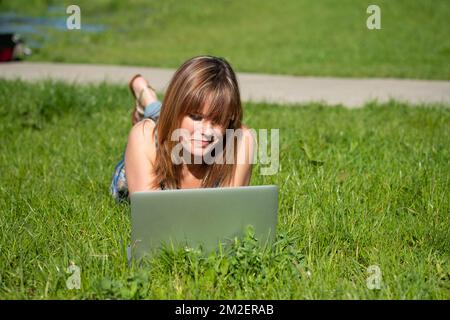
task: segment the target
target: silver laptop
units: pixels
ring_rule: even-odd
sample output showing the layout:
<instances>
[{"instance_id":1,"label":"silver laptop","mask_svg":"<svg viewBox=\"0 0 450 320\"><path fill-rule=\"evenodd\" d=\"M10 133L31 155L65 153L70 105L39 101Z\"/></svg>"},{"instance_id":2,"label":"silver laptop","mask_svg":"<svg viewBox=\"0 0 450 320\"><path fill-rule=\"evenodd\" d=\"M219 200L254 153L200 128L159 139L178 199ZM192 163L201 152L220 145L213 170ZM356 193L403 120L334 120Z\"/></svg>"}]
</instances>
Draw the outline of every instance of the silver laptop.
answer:
<instances>
[{"instance_id":1,"label":"silver laptop","mask_svg":"<svg viewBox=\"0 0 450 320\"><path fill-rule=\"evenodd\" d=\"M138 260L147 255L150 256L156 253L162 246L175 247L202 248L205 252L216 250L219 246L245 234L247 227L251 225L260 244L265 245L272 243L275 238L278 206L278 187L274 185L265 185L263 186L256 186L221 188L208 188L139 192L134 193L130 196L132 229L131 236L131 246L128 250L128 259L132 257Z\"/></svg>"}]
</instances>

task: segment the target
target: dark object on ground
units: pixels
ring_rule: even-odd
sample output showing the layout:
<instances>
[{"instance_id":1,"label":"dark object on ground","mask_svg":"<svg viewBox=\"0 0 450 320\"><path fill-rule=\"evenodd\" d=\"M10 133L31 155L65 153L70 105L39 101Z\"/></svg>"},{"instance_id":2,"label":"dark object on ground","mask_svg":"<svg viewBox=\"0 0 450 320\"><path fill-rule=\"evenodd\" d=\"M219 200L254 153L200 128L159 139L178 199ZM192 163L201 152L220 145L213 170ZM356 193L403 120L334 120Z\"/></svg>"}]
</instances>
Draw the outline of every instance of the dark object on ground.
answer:
<instances>
[{"instance_id":1,"label":"dark object on ground","mask_svg":"<svg viewBox=\"0 0 450 320\"><path fill-rule=\"evenodd\" d=\"M10 61L14 60L18 60L26 56L31 54L31 49L25 46L24 42L18 34L6 33L0 35L0 62Z\"/></svg>"}]
</instances>

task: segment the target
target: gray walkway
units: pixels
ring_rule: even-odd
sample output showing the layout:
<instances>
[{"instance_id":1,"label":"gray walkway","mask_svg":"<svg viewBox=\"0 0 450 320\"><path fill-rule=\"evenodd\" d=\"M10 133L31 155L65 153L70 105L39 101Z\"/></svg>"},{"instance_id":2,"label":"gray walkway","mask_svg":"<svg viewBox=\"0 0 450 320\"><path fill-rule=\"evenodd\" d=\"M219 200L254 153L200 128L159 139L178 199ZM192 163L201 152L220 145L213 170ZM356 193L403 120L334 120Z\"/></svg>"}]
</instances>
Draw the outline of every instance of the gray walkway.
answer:
<instances>
[{"instance_id":1,"label":"gray walkway","mask_svg":"<svg viewBox=\"0 0 450 320\"><path fill-rule=\"evenodd\" d=\"M342 104L348 107L359 107L367 101L376 99L380 102L387 102L390 98L414 104L427 103L444 103L450 106L450 81L405 80L395 79L360 79L302 77L239 73L238 80L240 85L242 100L247 101L263 101L285 103L303 103L315 101L320 101L330 105ZM127 85L128 78L137 73L141 73L160 92L164 91L174 71L171 69L102 65L42 63L21 62L0 63L0 78L6 78L10 79L19 78L31 81L47 78L84 83L105 81L118 84Z\"/></svg>"}]
</instances>

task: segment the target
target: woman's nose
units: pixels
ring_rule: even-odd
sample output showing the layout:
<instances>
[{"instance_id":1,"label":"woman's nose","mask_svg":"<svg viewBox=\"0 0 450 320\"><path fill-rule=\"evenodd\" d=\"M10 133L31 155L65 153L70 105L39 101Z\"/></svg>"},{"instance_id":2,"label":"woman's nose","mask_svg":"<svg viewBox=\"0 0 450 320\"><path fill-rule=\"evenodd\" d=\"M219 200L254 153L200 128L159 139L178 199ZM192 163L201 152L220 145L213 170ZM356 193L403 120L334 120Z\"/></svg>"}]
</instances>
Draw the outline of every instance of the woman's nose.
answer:
<instances>
[{"instance_id":1,"label":"woman's nose","mask_svg":"<svg viewBox=\"0 0 450 320\"><path fill-rule=\"evenodd\" d=\"M213 127L209 125L205 126L204 127L204 131L203 129L202 133L207 136L212 136L214 132Z\"/></svg>"},{"instance_id":2,"label":"woman's nose","mask_svg":"<svg viewBox=\"0 0 450 320\"><path fill-rule=\"evenodd\" d=\"M205 130L212 130L213 126L211 121L207 119L202 119L202 128Z\"/></svg>"},{"instance_id":3,"label":"woman's nose","mask_svg":"<svg viewBox=\"0 0 450 320\"><path fill-rule=\"evenodd\" d=\"M208 137L210 137L214 135L214 127L211 121L209 120L203 119L202 124L202 134Z\"/></svg>"}]
</instances>

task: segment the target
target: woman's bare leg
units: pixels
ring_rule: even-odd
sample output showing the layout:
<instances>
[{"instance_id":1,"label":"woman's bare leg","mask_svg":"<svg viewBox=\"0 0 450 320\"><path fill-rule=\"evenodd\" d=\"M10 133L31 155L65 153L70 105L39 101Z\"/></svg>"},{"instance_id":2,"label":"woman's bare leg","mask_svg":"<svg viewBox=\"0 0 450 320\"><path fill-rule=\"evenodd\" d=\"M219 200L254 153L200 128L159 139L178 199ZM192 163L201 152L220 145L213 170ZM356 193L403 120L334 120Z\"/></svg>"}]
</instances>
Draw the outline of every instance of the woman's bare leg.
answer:
<instances>
[{"instance_id":1,"label":"woman's bare leg","mask_svg":"<svg viewBox=\"0 0 450 320\"><path fill-rule=\"evenodd\" d=\"M148 87L148 82L141 76L139 76L133 81L132 86L134 92L136 97L140 98L139 103L144 107L148 105L153 102L157 101L157 97L156 93L152 89ZM141 95L140 97L138 96Z\"/></svg>"},{"instance_id":2,"label":"woman's bare leg","mask_svg":"<svg viewBox=\"0 0 450 320\"><path fill-rule=\"evenodd\" d=\"M132 125L136 124L137 122L141 121L144 116L145 108L153 102L156 102L158 99L155 91L151 89L146 80L142 76L138 76L133 80L131 84L131 88L133 91L134 95L138 100L132 113L131 118Z\"/></svg>"}]
</instances>

